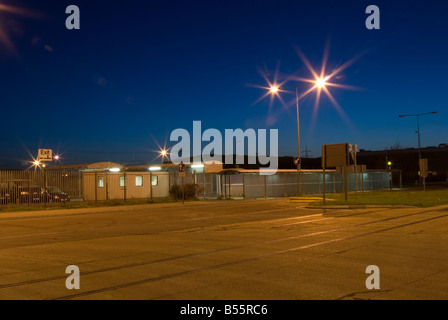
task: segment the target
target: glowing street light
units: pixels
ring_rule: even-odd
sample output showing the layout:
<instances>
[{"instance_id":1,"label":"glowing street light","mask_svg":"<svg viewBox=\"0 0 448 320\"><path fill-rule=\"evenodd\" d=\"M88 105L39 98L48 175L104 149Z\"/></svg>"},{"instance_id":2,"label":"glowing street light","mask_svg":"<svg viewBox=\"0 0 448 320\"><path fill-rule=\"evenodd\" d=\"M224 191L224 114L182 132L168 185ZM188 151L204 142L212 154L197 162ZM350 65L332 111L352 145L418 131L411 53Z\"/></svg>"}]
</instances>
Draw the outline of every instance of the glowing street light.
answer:
<instances>
[{"instance_id":1,"label":"glowing street light","mask_svg":"<svg viewBox=\"0 0 448 320\"><path fill-rule=\"evenodd\" d=\"M36 170L44 168L43 163L38 160L33 158L31 162L30 160L30 164L31 164L29 168L27 169L32 169L30 168L34 167L34 171L38 171Z\"/></svg>"},{"instance_id":2,"label":"glowing street light","mask_svg":"<svg viewBox=\"0 0 448 320\"><path fill-rule=\"evenodd\" d=\"M272 94L277 95L280 90L291 89L295 89L296 95L296 108L297 122L298 152L298 156L299 160L297 165L297 169L299 176L299 195L302 194L301 186L300 182L301 160L300 134L299 108L299 97L298 90L299 88L314 85L310 90L315 90L313 89L319 88L319 92L323 88L325 88L327 76L326 78L320 77L315 80L305 84L299 86L287 87L272 85L269 89Z\"/></svg>"},{"instance_id":3,"label":"glowing street light","mask_svg":"<svg viewBox=\"0 0 448 320\"><path fill-rule=\"evenodd\" d=\"M322 88L326 85L326 78L319 78L316 82L317 87Z\"/></svg>"},{"instance_id":4,"label":"glowing street light","mask_svg":"<svg viewBox=\"0 0 448 320\"><path fill-rule=\"evenodd\" d=\"M339 114L345 119L347 118L342 108L333 96L328 87L333 87L352 90L356 90L360 88L337 83L330 82L331 79L339 79L343 76L337 75L340 73L351 65L356 60L361 56L359 55L355 57L335 68L333 68L331 72L326 72L329 52L329 44L327 41L320 72L316 71L303 53L298 48L297 51L303 63L308 68L313 78L302 78L294 75L287 78L285 81L281 82L277 81L278 74L278 70L275 72L273 81L269 80L267 73L260 70L260 73L267 83L267 86L253 85L256 87L266 90L266 93L256 100L255 103L269 96L271 97L270 102L270 108L271 106L275 96L284 104L280 92L284 92L283 89L295 89L296 93L297 128L298 146L298 156L300 160L301 156L300 145L300 134L299 111L299 100L312 92L316 91L316 98L314 107L314 111L317 111L321 95L324 93L334 106ZM297 81L305 84L300 86L286 87L282 86L289 81ZM309 88L299 96L298 88L307 86L311 87ZM301 161L299 161L297 167L300 179ZM300 182L299 180L299 194L300 192Z\"/></svg>"},{"instance_id":5,"label":"glowing street light","mask_svg":"<svg viewBox=\"0 0 448 320\"><path fill-rule=\"evenodd\" d=\"M272 94L276 94L277 95L279 91L284 90L291 89L295 89L296 93L296 101L297 123L298 146L298 155L299 159L301 158L300 143L300 132L299 109L299 97L298 90L299 88L314 85L308 92L313 90L317 88L321 89L325 87L326 86L328 77L320 77L315 80L305 84L299 86L287 87L275 85L271 85L269 89ZM298 165L298 169L300 172L301 168L301 161L299 161Z\"/></svg>"},{"instance_id":6,"label":"glowing street light","mask_svg":"<svg viewBox=\"0 0 448 320\"><path fill-rule=\"evenodd\" d=\"M165 148L160 148L159 152L158 150L159 156L157 158L161 157L161 161L163 164L165 157L168 161L169 159L169 149L167 149L164 147Z\"/></svg>"},{"instance_id":7,"label":"glowing street light","mask_svg":"<svg viewBox=\"0 0 448 320\"><path fill-rule=\"evenodd\" d=\"M279 91L279 87L276 86L272 86L270 89L271 93L277 93Z\"/></svg>"}]
</instances>

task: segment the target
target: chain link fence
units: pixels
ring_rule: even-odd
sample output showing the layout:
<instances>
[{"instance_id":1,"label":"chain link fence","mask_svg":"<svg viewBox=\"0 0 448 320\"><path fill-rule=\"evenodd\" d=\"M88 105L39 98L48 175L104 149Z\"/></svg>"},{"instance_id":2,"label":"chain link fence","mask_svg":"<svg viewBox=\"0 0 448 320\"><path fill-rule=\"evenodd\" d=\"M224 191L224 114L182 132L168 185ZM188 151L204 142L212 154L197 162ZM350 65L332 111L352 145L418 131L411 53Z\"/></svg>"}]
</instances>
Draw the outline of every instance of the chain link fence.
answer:
<instances>
[{"instance_id":1,"label":"chain link fence","mask_svg":"<svg viewBox=\"0 0 448 320\"><path fill-rule=\"evenodd\" d=\"M180 178L177 171L154 173L142 172L98 173L75 170L22 171L18 170L0 171L0 206L34 206L67 205L85 202L113 200L118 201L127 201L135 199L153 200L153 197L169 197L173 185L196 184L196 197L202 199L217 199L240 198L244 199L273 198L297 196L301 189L305 195L323 194L323 173L303 171L299 174L295 172L279 172L274 175L263 176L256 172L247 172L235 170L219 173L186 173L185 178ZM361 174L348 174L348 192L382 190L401 186L400 172L372 171ZM341 193L344 189L342 175L335 172L329 172L325 174L326 193Z\"/></svg>"},{"instance_id":2,"label":"chain link fence","mask_svg":"<svg viewBox=\"0 0 448 320\"><path fill-rule=\"evenodd\" d=\"M304 171L299 174L296 172L278 173L274 175L263 176L258 173L254 173L241 171L229 171L228 173L222 174L200 173L186 173L183 184L197 184L198 190L197 197L202 198L242 198L246 199L269 198L273 198L295 196L299 195L299 184L305 195L323 194L323 172L310 172ZM401 187L400 172L372 171L372 172L353 174L348 174L348 192L360 191L359 192L367 191L382 190ZM340 193L344 191L343 175L336 172L330 172L325 174L326 193ZM171 172L170 185L178 184L182 184L182 180L176 172Z\"/></svg>"},{"instance_id":3,"label":"chain link fence","mask_svg":"<svg viewBox=\"0 0 448 320\"><path fill-rule=\"evenodd\" d=\"M305 172L299 173L279 173L269 176L262 176L257 173L248 173L221 175L221 186L219 196L222 198L245 198L249 199L264 198L273 198L293 196L298 196L300 188L304 195L323 194L323 172ZM358 192L389 189L392 187L391 182L391 176L389 172L370 172L362 174L348 174L348 192L360 191ZM335 172L325 174L325 185L327 193L341 193L344 189L344 185L342 175Z\"/></svg>"}]
</instances>

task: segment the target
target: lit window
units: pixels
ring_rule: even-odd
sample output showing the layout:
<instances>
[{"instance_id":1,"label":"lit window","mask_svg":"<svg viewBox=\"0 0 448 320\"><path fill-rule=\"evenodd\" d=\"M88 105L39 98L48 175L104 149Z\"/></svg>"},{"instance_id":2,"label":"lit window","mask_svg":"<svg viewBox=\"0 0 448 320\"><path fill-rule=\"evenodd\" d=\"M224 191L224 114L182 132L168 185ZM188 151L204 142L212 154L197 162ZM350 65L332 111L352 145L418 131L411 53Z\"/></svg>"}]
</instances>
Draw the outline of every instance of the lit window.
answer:
<instances>
[{"instance_id":1,"label":"lit window","mask_svg":"<svg viewBox=\"0 0 448 320\"><path fill-rule=\"evenodd\" d=\"M151 185L153 186L157 186L158 184L158 176L152 176L151 179Z\"/></svg>"},{"instance_id":2,"label":"lit window","mask_svg":"<svg viewBox=\"0 0 448 320\"><path fill-rule=\"evenodd\" d=\"M102 176L98 176L98 186L99 188L103 188L104 186L104 177Z\"/></svg>"},{"instance_id":3,"label":"lit window","mask_svg":"<svg viewBox=\"0 0 448 320\"><path fill-rule=\"evenodd\" d=\"M135 179L135 183L136 187L140 187L143 186L143 176L136 176Z\"/></svg>"},{"instance_id":4,"label":"lit window","mask_svg":"<svg viewBox=\"0 0 448 320\"><path fill-rule=\"evenodd\" d=\"M126 178L124 176L120 176L120 183L119 181L120 187L125 187L126 185Z\"/></svg>"}]
</instances>

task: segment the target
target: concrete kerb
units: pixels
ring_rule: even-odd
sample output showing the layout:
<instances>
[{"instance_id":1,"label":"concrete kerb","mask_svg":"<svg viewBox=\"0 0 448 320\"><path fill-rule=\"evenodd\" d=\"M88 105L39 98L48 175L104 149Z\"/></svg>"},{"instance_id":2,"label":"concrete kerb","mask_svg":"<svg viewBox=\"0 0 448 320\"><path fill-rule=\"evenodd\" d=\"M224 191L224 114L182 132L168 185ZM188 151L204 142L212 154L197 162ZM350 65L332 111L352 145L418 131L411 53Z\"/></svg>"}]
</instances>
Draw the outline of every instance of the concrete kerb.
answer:
<instances>
[{"instance_id":1,"label":"concrete kerb","mask_svg":"<svg viewBox=\"0 0 448 320\"><path fill-rule=\"evenodd\" d=\"M342 205L322 206L317 206L309 205L305 207L308 209L382 209L386 208L391 209L402 209L419 208L415 206L399 205Z\"/></svg>"},{"instance_id":2,"label":"concrete kerb","mask_svg":"<svg viewBox=\"0 0 448 320\"><path fill-rule=\"evenodd\" d=\"M311 203L324 200L320 197L289 197L289 202L294 203L309 203L305 208L310 209L373 209L382 209L380 208L396 209L417 208L416 206L400 205L312 205ZM335 201L332 199L327 199L327 201Z\"/></svg>"}]
</instances>

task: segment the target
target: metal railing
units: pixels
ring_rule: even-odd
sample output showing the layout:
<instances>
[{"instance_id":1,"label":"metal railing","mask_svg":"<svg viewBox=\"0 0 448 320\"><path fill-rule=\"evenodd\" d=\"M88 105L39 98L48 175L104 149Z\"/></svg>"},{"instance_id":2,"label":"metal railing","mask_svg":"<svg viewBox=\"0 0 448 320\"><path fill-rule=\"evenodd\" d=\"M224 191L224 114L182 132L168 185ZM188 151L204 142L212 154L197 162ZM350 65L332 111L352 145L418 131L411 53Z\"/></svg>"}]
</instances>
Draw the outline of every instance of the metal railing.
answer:
<instances>
[{"instance_id":1,"label":"metal railing","mask_svg":"<svg viewBox=\"0 0 448 320\"><path fill-rule=\"evenodd\" d=\"M10 170L6 171L0 171L0 205L27 205L25 206L56 204L63 204L76 201L82 201L82 174L78 171L33 171Z\"/></svg>"},{"instance_id":2,"label":"metal railing","mask_svg":"<svg viewBox=\"0 0 448 320\"><path fill-rule=\"evenodd\" d=\"M273 198L295 196L299 193L299 180L302 185L303 194L319 194L323 193L323 172L310 172L302 171L300 180L297 172L279 173L272 175L264 176L257 173L247 173L243 172L236 174L186 173L184 180L184 184L193 183L197 184L198 190L197 197L202 198L242 198L246 199L267 198ZM386 171L374 171L366 173L351 174L348 175L348 188L349 192L360 191L358 192L389 189L392 187L401 187L398 185L391 186L391 173ZM343 192L343 183L342 174L335 172L326 173L326 185L327 193L339 193ZM175 184L182 184L181 179L175 171L170 174L170 187ZM392 181L398 181L397 177Z\"/></svg>"},{"instance_id":3,"label":"metal railing","mask_svg":"<svg viewBox=\"0 0 448 320\"><path fill-rule=\"evenodd\" d=\"M109 173L93 172L84 172L77 170L57 170L32 171L9 170L0 172L0 206L30 206L71 205L87 202L116 201L128 201L136 199L154 200L153 198L170 196L169 190L176 184L181 185L182 181L177 172L163 172L154 180L156 174L132 172ZM299 181L304 194L321 194L323 190L323 172L309 172L303 171L299 180L296 172L284 172L269 176L263 176L256 173L249 173L245 172L233 174L203 173L186 173L183 184L197 184L197 198L210 199L242 198L246 199L287 197L297 195L299 190ZM398 175L387 171L373 171L357 175L355 180L355 174L348 174L348 191L357 191L381 190L397 187ZM342 175L335 172L326 173L326 193L333 193L343 192L343 186Z\"/></svg>"}]
</instances>

